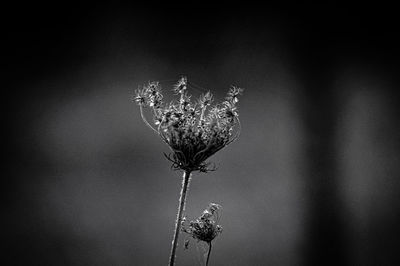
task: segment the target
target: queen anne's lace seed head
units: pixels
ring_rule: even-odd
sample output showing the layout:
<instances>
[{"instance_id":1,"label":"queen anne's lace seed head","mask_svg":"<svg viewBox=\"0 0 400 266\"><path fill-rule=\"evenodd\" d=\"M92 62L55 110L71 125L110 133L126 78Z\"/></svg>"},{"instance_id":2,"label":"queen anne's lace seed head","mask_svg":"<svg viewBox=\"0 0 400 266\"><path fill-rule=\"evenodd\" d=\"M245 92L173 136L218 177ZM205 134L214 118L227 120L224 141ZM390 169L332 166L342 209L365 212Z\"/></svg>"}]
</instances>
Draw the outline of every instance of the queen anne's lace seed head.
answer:
<instances>
[{"instance_id":1,"label":"queen anne's lace seed head","mask_svg":"<svg viewBox=\"0 0 400 266\"><path fill-rule=\"evenodd\" d=\"M200 241L204 241L208 243L215 239L215 237L222 233L222 226L218 225L218 221L219 217L218 215L221 208L221 206L215 203L211 203L196 220L189 222L189 226L186 225L186 219L182 219L182 225L181 230L189 235L195 239Z\"/></svg>"},{"instance_id":2,"label":"queen anne's lace seed head","mask_svg":"<svg viewBox=\"0 0 400 266\"><path fill-rule=\"evenodd\" d=\"M191 102L191 97L187 92L187 81L186 77L182 77L174 87L174 92L180 96L179 100L168 104L162 102L163 96L161 92L161 85L157 82L150 82L141 89L136 90L134 100L140 107L142 116L147 125L157 132L164 141L171 148L172 153L166 156L173 164L173 169L181 169L187 171L196 171L206 172L214 169L209 168L210 164L205 162L208 158L229 144L237 138L238 134L233 135L234 127L239 126L238 133L240 130L240 125L237 108L238 96L244 91L237 87L231 87L225 101L207 109L213 103L213 95L209 92L201 96L199 100L195 103ZM153 124L148 123L143 114L143 110L146 106L152 108L153 118Z\"/></svg>"}]
</instances>

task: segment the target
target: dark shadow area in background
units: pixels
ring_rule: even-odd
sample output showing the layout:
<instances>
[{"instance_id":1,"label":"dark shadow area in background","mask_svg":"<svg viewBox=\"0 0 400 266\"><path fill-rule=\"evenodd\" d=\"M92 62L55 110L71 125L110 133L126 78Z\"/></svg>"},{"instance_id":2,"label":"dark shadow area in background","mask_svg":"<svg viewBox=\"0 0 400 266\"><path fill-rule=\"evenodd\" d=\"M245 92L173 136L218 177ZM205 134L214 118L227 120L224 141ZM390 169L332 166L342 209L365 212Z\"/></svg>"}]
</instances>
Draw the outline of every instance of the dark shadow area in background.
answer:
<instances>
[{"instance_id":1,"label":"dark shadow area in background","mask_svg":"<svg viewBox=\"0 0 400 266\"><path fill-rule=\"evenodd\" d=\"M3 110L6 117L5 134L7 154L6 163L6 175L2 177L2 205L8 217L3 221L8 229L6 236L9 256L18 264L41 261L43 265L50 265L65 255L65 265L69 265L70 254L66 254L63 245L71 245L78 249L86 244L80 240L78 245L71 236L65 236L62 232L47 236L45 232L51 226L40 220L44 210L35 210L28 200L36 194L28 188L35 188L35 181L30 177L59 171L48 164L46 156L37 151L34 146L25 146L31 141L25 137L24 128L31 123L30 118L36 114L26 114L24 107L32 98L37 99L43 96L65 97L82 92L76 90L56 91L51 87L33 91L29 85L66 72L70 75L79 75L77 68L87 60L101 60L109 56L107 47L101 48L102 36L98 39L82 34L88 30L94 35L107 36L107 25L117 21L131 25L120 29L126 32L125 44L135 46L138 53L144 52L181 66L197 64L207 67L208 61L230 49L229 45L221 47L215 41L220 33L228 29L233 38L236 33L245 33L249 54L263 49L262 43L268 43L268 36L263 34L263 29L271 29L279 36L301 86L298 102L306 137L304 155L304 173L307 213L303 251L304 265L351 265L353 248L348 241L352 234L347 223L347 211L339 190L336 142L337 138L337 121L340 117L342 94L334 90L335 75L346 62L364 66L383 80L388 80L391 84L382 94L384 98L392 98L394 113L398 114L398 81L399 57L395 11L389 7L382 7L359 5L350 6L346 5L294 6L289 9L275 6L255 8L210 6L206 7L184 6L167 9L143 8L110 4L99 6L53 6L43 5L27 7L12 7L12 20L7 20L7 72ZM378 254L385 254L385 263L390 266L400 258L394 247L399 246L399 240L390 237L399 233L397 217L389 220L373 221L364 236L366 256L371 258L371 266ZM397 132L399 128L397 115L388 118L393 125L392 131ZM20 235L20 231L29 231L31 227L38 231L28 235ZM258 79L247 69L243 69L251 79ZM92 54L90 50L93 46L101 47ZM398 208L399 201L389 203ZM97 40L100 44L94 45L92 40ZM42 111L38 105L38 115Z\"/></svg>"},{"instance_id":2,"label":"dark shadow area in background","mask_svg":"<svg viewBox=\"0 0 400 266\"><path fill-rule=\"evenodd\" d=\"M309 38L305 38L302 42L292 47L298 64L306 67L295 72L299 75L300 82L303 89L303 94L299 101L303 122L305 138L303 153L305 191L307 199L306 207L308 214L305 224L305 233L304 260L303 265L351 265L348 248L348 228L346 222L346 206L340 193L340 181L338 175L337 157L339 149L337 145L337 128L339 109L339 99L334 86L335 74L333 62L334 55L332 51L328 53L320 50L329 46L330 40L321 40L317 46Z\"/></svg>"},{"instance_id":3,"label":"dark shadow area in background","mask_svg":"<svg viewBox=\"0 0 400 266\"><path fill-rule=\"evenodd\" d=\"M343 109L351 92L338 90L340 74L344 67L357 66L384 83L379 93L384 101L390 101L390 109L396 108L399 97L397 92L399 83L396 73L399 66L395 60L399 57L398 42L394 37L394 22L390 10L377 8L373 13L376 19L369 19L368 11L373 11L361 6L339 9L330 9L326 12L317 13L307 19L309 28L294 33L290 48L296 73L303 88L299 104L302 114L306 138L304 146L304 178L308 202L307 206L309 213L306 219L306 240L304 265L352 265L360 263L371 265L383 263L390 265L399 259L399 255L390 247L398 245L392 242L392 234L398 232L398 227L384 227L392 222L383 220L381 225L371 225L367 231L363 232L364 242L361 246L368 247L369 252L364 251L364 259L357 258L354 252L356 248L352 246L351 240L354 236L349 218L348 204L343 197L343 187L339 161L342 155L338 144L342 138L337 129L343 118ZM397 117L387 117L395 126ZM377 233L379 240L387 239L377 245ZM391 202L397 206L400 202ZM365 147L367 153L370 147Z\"/></svg>"}]
</instances>

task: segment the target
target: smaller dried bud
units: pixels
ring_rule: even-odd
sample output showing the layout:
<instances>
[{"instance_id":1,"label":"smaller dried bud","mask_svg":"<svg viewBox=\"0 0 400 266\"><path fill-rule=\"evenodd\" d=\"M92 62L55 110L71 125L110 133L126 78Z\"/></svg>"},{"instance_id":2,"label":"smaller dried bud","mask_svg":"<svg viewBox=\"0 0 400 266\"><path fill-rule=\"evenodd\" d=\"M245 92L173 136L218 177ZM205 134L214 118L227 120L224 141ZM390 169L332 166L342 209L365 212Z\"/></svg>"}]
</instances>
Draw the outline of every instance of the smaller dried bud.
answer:
<instances>
[{"instance_id":1,"label":"smaller dried bud","mask_svg":"<svg viewBox=\"0 0 400 266\"><path fill-rule=\"evenodd\" d=\"M186 228L184 222L182 224L182 231L190 235L195 239L209 243L219 234L222 232L222 226L217 224L219 217L218 212L221 208L221 206L215 203L211 203L208 208L205 209L200 217L194 221L190 221L188 229Z\"/></svg>"}]
</instances>

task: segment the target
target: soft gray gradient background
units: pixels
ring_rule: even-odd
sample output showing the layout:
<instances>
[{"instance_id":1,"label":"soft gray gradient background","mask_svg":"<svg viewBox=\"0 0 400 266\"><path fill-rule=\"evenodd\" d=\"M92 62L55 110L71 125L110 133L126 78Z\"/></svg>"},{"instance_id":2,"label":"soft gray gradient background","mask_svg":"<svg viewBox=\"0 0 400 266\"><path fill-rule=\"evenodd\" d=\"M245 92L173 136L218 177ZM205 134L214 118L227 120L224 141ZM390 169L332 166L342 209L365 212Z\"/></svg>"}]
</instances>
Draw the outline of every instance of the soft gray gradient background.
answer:
<instances>
[{"instance_id":1,"label":"soft gray gradient background","mask_svg":"<svg viewBox=\"0 0 400 266\"><path fill-rule=\"evenodd\" d=\"M166 265L169 254L182 174L170 170L170 163L161 155L169 149L142 123L137 106L129 101L134 88L150 80L178 79L182 73L191 81L214 92L220 101L231 84L246 88L239 106L243 129L239 140L211 158L220 169L207 174L194 173L189 191L186 214L190 220L197 217L210 201L223 205L221 223L225 230L214 242L211 265L390 265L398 259L398 219L400 182L397 84L392 75L396 67L392 58L395 45L386 40L391 33L358 22L357 14L342 8L310 14L323 21L323 27L309 18L286 12L236 16L223 8L215 10L206 9L181 21L171 12L157 12L129 7L104 6L76 9L55 9L25 18L27 23L16 23L10 35L18 44L10 69L15 76L14 85L8 92L7 114L11 114L10 149L4 189L3 236L12 265ZM197 265L195 241L188 250L183 250L183 235L181 235L177 265ZM336 21L337 12L345 19Z\"/></svg>"}]
</instances>

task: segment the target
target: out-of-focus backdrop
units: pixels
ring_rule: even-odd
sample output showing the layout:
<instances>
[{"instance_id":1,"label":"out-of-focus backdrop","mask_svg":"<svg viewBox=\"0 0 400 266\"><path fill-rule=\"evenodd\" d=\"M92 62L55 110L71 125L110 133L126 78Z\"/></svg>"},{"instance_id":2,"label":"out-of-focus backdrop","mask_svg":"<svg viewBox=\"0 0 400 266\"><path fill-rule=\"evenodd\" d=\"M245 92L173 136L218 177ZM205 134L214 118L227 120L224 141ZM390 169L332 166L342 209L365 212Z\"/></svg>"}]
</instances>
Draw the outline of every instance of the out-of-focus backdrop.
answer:
<instances>
[{"instance_id":1,"label":"out-of-focus backdrop","mask_svg":"<svg viewBox=\"0 0 400 266\"><path fill-rule=\"evenodd\" d=\"M278 7L274 6L252 7L207 5L142 8L134 5L113 4L93 6L52 6L36 4L29 6L7 7L5 52L6 76L2 105L6 122L3 131L6 150L5 173L2 177L2 237L7 265L166 265L169 254L182 174L171 170L163 155L169 149L142 123L137 106L129 100L135 88L149 81L161 80L168 95L172 82L183 75L199 87L214 92L217 100L222 100L230 85L242 86L246 91L239 102L242 133L239 140L210 159L218 165L218 170L207 174L194 173L189 192L186 213L188 219L195 219L211 201L223 205L220 223L225 230L214 242L210 265L393 265L399 261L400 151L398 78L399 56L394 13L390 7L332 5ZM183 250L182 234L177 256L178 265L196 265L198 253L194 240L188 250Z\"/></svg>"}]
</instances>

